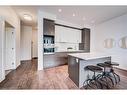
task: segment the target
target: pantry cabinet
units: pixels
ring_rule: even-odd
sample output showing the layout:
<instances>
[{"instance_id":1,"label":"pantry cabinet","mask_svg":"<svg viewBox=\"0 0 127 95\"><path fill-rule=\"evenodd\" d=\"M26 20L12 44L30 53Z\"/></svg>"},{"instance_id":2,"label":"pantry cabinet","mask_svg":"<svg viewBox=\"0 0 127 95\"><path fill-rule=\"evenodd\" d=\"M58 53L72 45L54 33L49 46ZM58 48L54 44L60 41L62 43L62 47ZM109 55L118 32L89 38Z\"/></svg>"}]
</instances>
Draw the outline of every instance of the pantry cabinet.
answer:
<instances>
[{"instance_id":1,"label":"pantry cabinet","mask_svg":"<svg viewBox=\"0 0 127 95\"><path fill-rule=\"evenodd\" d=\"M90 52L90 29L86 28L85 28L83 29L82 30L81 43L79 43L79 49L81 50L85 50L86 52Z\"/></svg>"},{"instance_id":2,"label":"pantry cabinet","mask_svg":"<svg viewBox=\"0 0 127 95\"><path fill-rule=\"evenodd\" d=\"M49 35L54 36L55 34L54 35L55 31L54 33L55 29L55 24L53 20L45 19L44 19L43 23L44 27L43 25L44 29L44 35Z\"/></svg>"}]
</instances>

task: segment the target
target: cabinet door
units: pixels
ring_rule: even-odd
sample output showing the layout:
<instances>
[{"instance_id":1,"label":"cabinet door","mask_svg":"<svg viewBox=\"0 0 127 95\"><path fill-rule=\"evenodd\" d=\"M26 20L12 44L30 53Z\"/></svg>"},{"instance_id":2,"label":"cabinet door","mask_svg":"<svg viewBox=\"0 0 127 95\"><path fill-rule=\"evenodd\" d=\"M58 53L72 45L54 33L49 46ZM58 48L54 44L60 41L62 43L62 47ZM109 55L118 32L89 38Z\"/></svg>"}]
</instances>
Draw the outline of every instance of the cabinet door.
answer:
<instances>
[{"instance_id":1,"label":"cabinet door","mask_svg":"<svg viewBox=\"0 0 127 95\"><path fill-rule=\"evenodd\" d=\"M76 43L81 43L81 30L77 30L75 31L76 39Z\"/></svg>"},{"instance_id":2,"label":"cabinet door","mask_svg":"<svg viewBox=\"0 0 127 95\"><path fill-rule=\"evenodd\" d=\"M90 29L88 29L86 28L82 30L82 43L86 43L90 42Z\"/></svg>"},{"instance_id":3,"label":"cabinet door","mask_svg":"<svg viewBox=\"0 0 127 95\"><path fill-rule=\"evenodd\" d=\"M81 40L81 36L80 38L81 31L79 30L74 29L70 28L64 28L61 35L63 36L61 37L63 42L74 43L79 43Z\"/></svg>"},{"instance_id":4,"label":"cabinet door","mask_svg":"<svg viewBox=\"0 0 127 95\"><path fill-rule=\"evenodd\" d=\"M43 25L44 35L54 35L55 31L55 25L53 20L44 19L44 25L43 23L44 27Z\"/></svg>"},{"instance_id":5,"label":"cabinet door","mask_svg":"<svg viewBox=\"0 0 127 95\"><path fill-rule=\"evenodd\" d=\"M56 24L55 29L55 42L69 42L70 33L68 29L62 26L57 26Z\"/></svg>"},{"instance_id":6,"label":"cabinet door","mask_svg":"<svg viewBox=\"0 0 127 95\"><path fill-rule=\"evenodd\" d=\"M65 31L64 27L59 26L55 26L55 42L66 42L67 41L66 37L67 39L66 34L66 29Z\"/></svg>"},{"instance_id":7,"label":"cabinet door","mask_svg":"<svg viewBox=\"0 0 127 95\"><path fill-rule=\"evenodd\" d=\"M69 38L71 33L70 33L68 28L64 27L61 27L61 42L70 42L70 39Z\"/></svg>"},{"instance_id":8,"label":"cabinet door","mask_svg":"<svg viewBox=\"0 0 127 95\"><path fill-rule=\"evenodd\" d=\"M55 26L55 41L57 42L61 42L74 43L80 43L81 41L81 31L79 30L74 29L66 27L60 26Z\"/></svg>"},{"instance_id":9,"label":"cabinet door","mask_svg":"<svg viewBox=\"0 0 127 95\"><path fill-rule=\"evenodd\" d=\"M61 34L60 27L59 26L55 26L55 42L61 42Z\"/></svg>"},{"instance_id":10,"label":"cabinet door","mask_svg":"<svg viewBox=\"0 0 127 95\"><path fill-rule=\"evenodd\" d=\"M84 47L86 51L90 51L90 30L88 28L85 32L85 46Z\"/></svg>"},{"instance_id":11,"label":"cabinet door","mask_svg":"<svg viewBox=\"0 0 127 95\"><path fill-rule=\"evenodd\" d=\"M90 29L85 28L85 29L82 30L82 43L84 43L84 50L89 51L90 51Z\"/></svg>"},{"instance_id":12,"label":"cabinet door","mask_svg":"<svg viewBox=\"0 0 127 95\"><path fill-rule=\"evenodd\" d=\"M75 32L70 28L66 28L66 32L65 33L67 34L63 34L67 36L63 39L69 43L71 43L75 42Z\"/></svg>"}]
</instances>

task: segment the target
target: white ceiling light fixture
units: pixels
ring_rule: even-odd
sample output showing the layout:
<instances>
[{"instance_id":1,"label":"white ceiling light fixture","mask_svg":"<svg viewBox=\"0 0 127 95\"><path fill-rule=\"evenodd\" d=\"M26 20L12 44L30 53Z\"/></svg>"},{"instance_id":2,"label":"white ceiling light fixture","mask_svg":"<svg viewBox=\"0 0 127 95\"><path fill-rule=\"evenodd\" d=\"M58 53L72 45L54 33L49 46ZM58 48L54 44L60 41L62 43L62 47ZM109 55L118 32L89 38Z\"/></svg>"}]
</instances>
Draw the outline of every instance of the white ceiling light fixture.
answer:
<instances>
[{"instance_id":1,"label":"white ceiling light fixture","mask_svg":"<svg viewBox=\"0 0 127 95\"><path fill-rule=\"evenodd\" d=\"M87 18L83 17L83 21L87 20L85 19Z\"/></svg>"},{"instance_id":2,"label":"white ceiling light fixture","mask_svg":"<svg viewBox=\"0 0 127 95\"><path fill-rule=\"evenodd\" d=\"M58 9L58 12L62 12L62 9Z\"/></svg>"},{"instance_id":3,"label":"white ceiling light fixture","mask_svg":"<svg viewBox=\"0 0 127 95\"><path fill-rule=\"evenodd\" d=\"M75 17L75 16L74 12L72 16Z\"/></svg>"},{"instance_id":4,"label":"white ceiling light fixture","mask_svg":"<svg viewBox=\"0 0 127 95\"><path fill-rule=\"evenodd\" d=\"M92 19L91 23L95 23L94 19L93 21Z\"/></svg>"},{"instance_id":5,"label":"white ceiling light fixture","mask_svg":"<svg viewBox=\"0 0 127 95\"><path fill-rule=\"evenodd\" d=\"M30 21L32 21L32 16L28 14L24 14L23 16L25 20Z\"/></svg>"}]
</instances>

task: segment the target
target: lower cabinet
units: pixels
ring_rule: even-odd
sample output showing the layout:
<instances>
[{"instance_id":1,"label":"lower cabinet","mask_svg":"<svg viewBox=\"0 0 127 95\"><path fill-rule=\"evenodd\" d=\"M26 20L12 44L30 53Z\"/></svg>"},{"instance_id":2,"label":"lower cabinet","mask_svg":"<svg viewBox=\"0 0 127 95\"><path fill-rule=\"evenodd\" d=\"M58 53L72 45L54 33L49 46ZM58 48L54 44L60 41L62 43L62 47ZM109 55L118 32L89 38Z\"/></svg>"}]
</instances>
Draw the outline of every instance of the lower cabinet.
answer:
<instances>
[{"instance_id":1,"label":"lower cabinet","mask_svg":"<svg viewBox=\"0 0 127 95\"><path fill-rule=\"evenodd\" d=\"M79 60L81 60L77 58L72 56L68 56L68 72L69 76L74 83L78 86L79 86Z\"/></svg>"},{"instance_id":2,"label":"lower cabinet","mask_svg":"<svg viewBox=\"0 0 127 95\"><path fill-rule=\"evenodd\" d=\"M44 55L44 68L49 68L58 66L67 64L67 58L66 54L60 53L62 54L48 54Z\"/></svg>"}]
</instances>

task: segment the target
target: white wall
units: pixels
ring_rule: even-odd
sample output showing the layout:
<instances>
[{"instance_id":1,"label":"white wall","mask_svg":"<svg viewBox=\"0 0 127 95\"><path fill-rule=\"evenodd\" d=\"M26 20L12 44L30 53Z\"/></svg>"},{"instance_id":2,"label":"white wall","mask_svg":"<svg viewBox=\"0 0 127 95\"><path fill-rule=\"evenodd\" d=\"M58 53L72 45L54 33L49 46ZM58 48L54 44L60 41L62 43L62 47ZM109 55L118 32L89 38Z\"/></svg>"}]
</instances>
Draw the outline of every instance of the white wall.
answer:
<instances>
[{"instance_id":1,"label":"white wall","mask_svg":"<svg viewBox=\"0 0 127 95\"><path fill-rule=\"evenodd\" d=\"M38 57L38 46L37 42L38 40L38 36L37 29L32 29L32 57Z\"/></svg>"},{"instance_id":2,"label":"white wall","mask_svg":"<svg viewBox=\"0 0 127 95\"><path fill-rule=\"evenodd\" d=\"M5 21L5 20L13 26L15 27L15 38L16 36L15 41L15 52L16 50L15 55L15 61L16 65L15 63L15 68L20 65L20 20L16 14L13 10L12 8L8 7L0 7L0 16L2 16L4 21ZM3 73L1 74L0 75L3 75L1 76L0 76L0 80L1 78L4 79L4 72L0 71L0 73ZM0 57L4 58L3 57L3 56L0 55ZM4 64L4 62L0 63L0 64ZM0 42L0 46L3 46L1 44ZM2 69L0 68L0 70L4 70ZM11 16L10 14L11 12ZM0 29L2 29L1 27ZM2 38L1 36L0 38Z\"/></svg>"},{"instance_id":3,"label":"white wall","mask_svg":"<svg viewBox=\"0 0 127 95\"><path fill-rule=\"evenodd\" d=\"M78 28L83 28L83 27L77 24L71 23L66 21L62 21L62 20L56 18L55 23L59 24L66 25Z\"/></svg>"},{"instance_id":4,"label":"white wall","mask_svg":"<svg viewBox=\"0 0 127 95\"><path fill-rule=\"evenodd\" d=\"M30 26L26 26L22 25L21 28L21 60L31 60L31 49L32 35L32 27Z\"/></svg>"},{"instance_id":5,"label":"white wall","mask_svg":"<svg viewBox=\"0 0 127 95\"><path fill-rule=\"evenodd\" d=\"M15 32L16 30L15 35L16 39L15 40L15 48L16 54L15 52L16 59L15 63L16 63L15 69L19 64L20 66L20 20L17 15L11 7L0 7L0 16L4 17L5 20L13 26L15 27ZM10 14L11 12L11 16Z\"/></svg>"},{"instance_id":6,"label":"white wall","mask_svg":"<svg viewBox=\"0 0 127 95\"><path fill-rule=\"evenodd\" d=\"M94 51L105 52L111 55L112 55L112 61L118 62L120 64L120 68L125 69L127 69L127 49L123 49L119 47L118 43L120 39L121 38L125 36L127 36L127 14L122 16L121 16L108 21L103 23L99 25L97 25L92 28L91 35L91 51ZM108 38L112 38L114 39L116 43L115 47L114 47L110 49L108 49L104 48L103 43L105 39L107 39Z\"/></svg>"}]
</instances>

